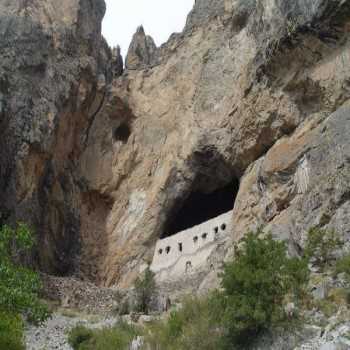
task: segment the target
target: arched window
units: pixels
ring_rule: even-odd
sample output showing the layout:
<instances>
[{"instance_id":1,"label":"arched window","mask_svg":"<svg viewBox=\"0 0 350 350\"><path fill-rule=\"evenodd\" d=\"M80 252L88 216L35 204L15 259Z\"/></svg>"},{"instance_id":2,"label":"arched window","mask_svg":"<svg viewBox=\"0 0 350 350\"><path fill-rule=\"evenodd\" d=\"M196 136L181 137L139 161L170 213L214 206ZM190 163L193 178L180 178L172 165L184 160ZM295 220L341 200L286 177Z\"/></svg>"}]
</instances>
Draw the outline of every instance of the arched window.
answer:
<instances>
[{"instance_id":1,"label":"arched window","mask_svg":"<svg viewBox=\"0 0 350 350\"><path fill-rule=\"evenodd\" d=\"M159 249L158 252L160 256L163 252L163 249Z\"/></svg>"},{"instance_id":2,"label":"arched window","mask_svg":"<svg viewBox=\"0 0 350 350\"><path fill-rule=\"evenodd\" d=\"M207 233L203 233L202 235L202 239L205 240L207 238L208 234Z\"/></svg>"},{"instance_id":3,"label":"arched window","mask_svg":"<svg viewBox=\"0 0 350 350\"><path fill-rule=\"evenodd\" d=\"M171 249L171 247L169 246L167 247L166 248L166 253L169 254Z\"/></svg>"},{"instance_id":4,"label":"arched window","mask_svg":"<svg viewBox=\"0 0 350 350\"><path fill-rule=\"evenodd\" d=\"M182 243L178 243L178 248L181 253L183 249L183 247Z\"/></svg>"},{"instance_id":5,"label":"arched window","mask_svg":"<svg viewBox=\"0 0 350 350\"><path fill-rule=\"evenodd\" d=\"M224 231L226 230L226 225L224 222L221 226L221 230Z\"/></svg>"},{"instance_id":6,"label":"arched window","mask_svg":"<svg viewBox=\"0 0 350 350\"><path fill-rule=\"evenodd\" d=\"M215 227L214 229L214 233L217 234L219 231L219 227Z\"/></svg>"},{"instance_id":7,"label":"arched window","mask_svg":"<svg viewBox=\"0 0 350 350\"><path fill-rule=\"evenodd\" d=\"M195 236L193 239L194 243L197 243L198 241L198 236Z\"/></svg>"}]
</instances>

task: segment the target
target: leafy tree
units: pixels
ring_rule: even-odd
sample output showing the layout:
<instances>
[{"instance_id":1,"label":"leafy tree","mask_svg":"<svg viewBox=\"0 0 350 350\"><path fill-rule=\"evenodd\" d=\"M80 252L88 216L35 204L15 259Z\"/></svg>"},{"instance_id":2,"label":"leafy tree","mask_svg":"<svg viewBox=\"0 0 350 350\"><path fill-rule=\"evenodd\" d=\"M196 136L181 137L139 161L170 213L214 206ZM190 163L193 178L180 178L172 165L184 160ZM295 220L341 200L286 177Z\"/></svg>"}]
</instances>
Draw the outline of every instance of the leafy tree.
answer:
<instances>
[{"instance_id":1,"label":"leafy tree","mask_svg":"<svg viewBox=\"0 0 350 350\"><path fill-rule=\"evenodd\" d=\"M39 293L41 286L39 275L31 270L15 262L14 250L19 255L27 252L33 247L34 243L33 237L31 232L25 224L20 223L14 230L8 226L3 226L0 230L0 311L6 312L10 314L26 316L29 321L38 322L45 320L48 316L47 308L39 300Z\"/></svg>"},{"instance_id":2,"label":"leafy tree","mask_svg":"<svg viewBox=\"0 0 350 350\"><path fill-rule=\"evenodd\" d=\"M150 270L149 266L148 266L142 278L137 278L135 283L136 309L136 311L141 312L148 314L150 310L151 304L156 293L156 284L154 276L154 273Z\"/></svg>"},{"instance_id":3,"label":"leafy tree","mask_svg":"<svg viewBox=\"0 0 350 350\"><path fill-rule=\"evenodd\" d=\"M334 260L334 254L333 256L335 250L341 248L343 243L336 232L333 230L329 230L323 229L316 227L314 227L309 230L305 248L305 256L309 259L314 259L316 265L320 267L322 270L329 266Z\"/></svg>"},{"instance_id":4,"label":"leafy tree","mask_svg":"<svg viewBox=\"0 0 350 350\"><path fill-rule=\"evenodd\" d=\"M236 248L236 255L234 260L226 264L222 276L222 282L223 294L226 299L226 308L224 314L224 325L228 347L231 348L232 344L243 344L252 339L261 331L283 323L286 316L284 310L284 302L288 294L298 295L308 280L308 274L307 261L288 257L286 243L275 241L270 234L263 238L259 237L260 231L256 233L251 232L247 234Z\"/></svg>"}]
</instances>

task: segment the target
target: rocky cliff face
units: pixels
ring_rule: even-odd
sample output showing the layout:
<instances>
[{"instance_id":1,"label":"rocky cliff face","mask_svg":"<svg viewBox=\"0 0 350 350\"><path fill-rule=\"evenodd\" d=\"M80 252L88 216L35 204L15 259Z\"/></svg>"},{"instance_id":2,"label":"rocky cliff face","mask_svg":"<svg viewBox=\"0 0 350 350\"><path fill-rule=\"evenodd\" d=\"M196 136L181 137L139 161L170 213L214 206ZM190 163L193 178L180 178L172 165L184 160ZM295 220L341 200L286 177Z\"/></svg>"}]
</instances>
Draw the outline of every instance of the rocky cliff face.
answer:
<instances>
[{"instance_id":1,"label":"rocky cliff face","mask_svg":"<svg viewBox=\"0 0 350 350\"><path fill-rule=\"evenodd\" d=\"M70 0L58 2L54 1L23 0L9 1L0 1L1 62L0 67L1 128L0 165L1 163L0 191L1 200L0 209L2 222L27 221L37 229L39 237L39 261L43 269L53 272L66 273L77 267L76 256L79 250L80 221L79 204L82 185L74 172L81 153L89 137L89 129L102 98L102 90L98 92L98 76L108 61L109 49L101 38L100 29L105 10L104 1Z\"/></svg>"},{"instance_id":2,"label":"rocky cliff face","mask_svg":"<svg viewBox=\"0 0 350 350\"><path fill-rule=\"evenodd\" d=\"M229 256L231 244L249 229L263 224L277 236L289 240L291 252L299 252L306 230L313 225L334 227L350 241L349 207L350 179L349 149L350 87L350 1L287 1L197 0L182 34L175 34L159 49L141 28L136 33L128 54L126 71L109 85L111 53L100 38L100 22L105 8L101 2L71 1L56 11L54 3L38 1L25 3L2 1L0 30L7 35L0 42L3 59L1 65L1 172L2 220L27 219L38 227L41 249L39 255L42 266L53 272L68 273L74 271L101 284L128 286L151 260L157 239L165 235L192 193L209 194L232 183L240 183L237 196L232 196L233 226L231 237L222 254ZM205 285L214 279L207 271L197 283Z\"/></svg>"}]
</instances>

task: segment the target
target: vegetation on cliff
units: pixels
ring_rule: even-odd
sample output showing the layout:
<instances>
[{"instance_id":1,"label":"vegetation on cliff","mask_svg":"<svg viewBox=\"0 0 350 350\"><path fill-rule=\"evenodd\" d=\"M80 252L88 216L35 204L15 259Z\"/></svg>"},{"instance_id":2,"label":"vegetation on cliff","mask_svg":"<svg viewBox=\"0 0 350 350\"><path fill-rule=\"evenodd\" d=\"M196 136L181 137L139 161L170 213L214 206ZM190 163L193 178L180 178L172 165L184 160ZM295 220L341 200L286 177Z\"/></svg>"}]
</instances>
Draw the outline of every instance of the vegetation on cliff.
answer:
<instances>
[{"instance_id":1,"label":"vegetation on cliff","mask_svg":"<svg viewBox=\"0 0 350 350\"><path fill-rule=\"evenodd\" d=\"M99 344L107 344L115 349L123 349L137 336L142 336L144 349L183 350L227 350L247 348L259 341L261 335L279 330L283 332L301 326L310 310L318 310L329 318L340 305L350 304L349 291L341 288L329 289L329 295L321 299L315 295L314 282L342 272L350 284L350 258L348 254L336 261L337 252L342 244L340 236L334 231L312 227L308 232L302 257L289 257L286 241L277 241L269 234L264 234L262 230L248 233L235 247L235 255L233 260L225 264L221 276L221 288L203 297L188 297L183 300L181 308L174 308L166 319L160 319L149 322L142 328L127 327L124 323L102 331L92 331L80 326L71 331L70 342L75 350L98 348ZM152 275L148 271L137 283L139 301L149 284L151 288L146 295L152 295L155 287ZM150 304L146 302L147 306L140 311L149 311ZM321 272L310 273L316 269Z\"/></svg>"},{"instance_id":2,"label":"vegetation on cliff","mask_svg":"<svg viewBox=\"0 0 350 350\"><path fill-rule=\"evenodd\" d=\"M158 322L152 327L147 340L152 349L230 349L234 346L246 345L257 337L263 331L274 327L286 325L286 321L290 322L295 315L288 314L284 308L288 300L292 300L296 305L300 295L304 293L309 274L307 266L307 260L288 257L286 243L273 240L271 235L263 236L262 231L248 233L235 248L235 258L224 266L221 283L221 290L213 293L208 297L203 299L187 299L180 310L172 312L167 322Z\"/></svg>"},{"instance_id":3,"label":"vegetation on cliff","mask_svg":"<svg viewBox=\"0 0 350 350\"><path fill-rule=\"evenodd\" d=\"M93 331L83 326L79 325L72 329L69 335L69 343L73 348L75 350L121 350L128 349L128 347L134 337L137 336L138 332L135 327L129 325L123 322L124 323L119 323L117 327L113 327L100 330Z\"/></svg>"},{"instance_id":4,"label":"vegetation on cliff","mask_svg":"<svg viewBox=\"0 0 350 350\"><path fill-rule=\"evenodd\" d=\"M228 344L242 344L254 338L262 331L282 324L288 318L284 306L288 298L293 300L296 305L300 299L298 298L304 291L309 275L307 265L307 260L287 257L287 248L286 243L273 240L271 235L261 238L259 233L251 233L246 235L241 242L240 246L236 247L236 255L235 260L225 265L224 272L222 276L223 297L225 301L223 323Z\"/></svg>"},{"instance_id":5,"label":"vegetation on cliff","mask_svg":"<svg viewBox=\"0 0 350 350\"><path fill-rule=\"evenodd\" d=\"M142 278L137 278L135 282L135 294L136 300L135 311L140 312L147 314L149 313L152 302L155 297L156 293L156 284L153 271L151 271L149 266L148 266Z\"/></svg>"},{"instance_id":6,"label":"vegetation on cliff","mask_svg":"<svg viewBox=\"0 0 350 350\"><path fill-rule=\"evenodd\" d=\"M48 316L47 308L39 301L39 294L41 287L39 275L35 272L19 263L19 257L31 250L34 244L33 236L29 228L23 224L18 224L15 230L7 226L3 226L0 230L0 349L15 350L24 348L23 341L23 319L37 323L44 321Z\"/></svg>"},{"instance_id":7,"label":"vegetation on cliff","mask_svg":"<svg viewBox=\"0 0 350 350\"><path fill-rule=\"evenodd\" d=\"M305 248L304 255L315 265L319 267L321 271L323 271L328 268L334 265L335 258L334 253L342 247L343 243L338 234L333 230L321 229L317 227L314 227L309 230Z\"/></svg>"},{"instance_id":8,"label":"vegetation on cliff","mask_svg":"<svg viewBox=\"0 0 350 350\"><path fill-rule=\"evenodd\" d=\"M248 233L235 248L235 259L225 265L221 277L221 289L213 292L206 297L191 297L184 300L181 308L172 311L166 320L155 321L145 327L143 331L145 342L151 349L173 350L224 349L240 348L255 340L260 333L278 327L290 326L298 317L296 313L286 309L287 304L293 304L295 309L305 292L306 285L309 279L308 258L289 257L287 253L287 246L285 242L275 241L270 234L264 235L261 231ZM72 331L70 338L79 338L89 332L89 340L83 340L86 344L93 341L98 342L100 331L94 332L78 328ZM140 279L137 285L143 286L154 279L150 276ZM112 335L111 342L116 344L114 338L121 329L117 327L108 331ZM79 344L75 345L71 342L75 349L86 349Z\"/></svg>"}]
</instances>

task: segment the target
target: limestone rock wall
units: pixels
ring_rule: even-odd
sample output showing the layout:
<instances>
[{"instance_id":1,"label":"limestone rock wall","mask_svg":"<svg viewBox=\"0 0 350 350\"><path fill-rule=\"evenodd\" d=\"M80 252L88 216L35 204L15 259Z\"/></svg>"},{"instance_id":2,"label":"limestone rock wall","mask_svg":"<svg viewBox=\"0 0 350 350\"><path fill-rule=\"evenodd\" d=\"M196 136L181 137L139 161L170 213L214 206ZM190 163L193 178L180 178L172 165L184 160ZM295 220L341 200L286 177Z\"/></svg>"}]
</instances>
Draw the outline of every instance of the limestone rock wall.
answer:
<instances>
[{"instance_id":1,"label":"limestone rock wall","mask_svg":"<svg viewBox=\"0 0 350 350\"><path fill-rule=\"evenodd\" d=\"M66 273L78 269L78 264L76 259L80 243L80 212L79 204L82 185L74 173L77 161L88 137L88 131L91 119L100 102L102 93L98 91L98 79L108 61L109 49L101 39L100 28L105 9L103 0L92 1L82 0L45 1L37 0L0 0L0 94L2 102L0 121L1 129L0 148L0 207L1 223L8 222L13 223L17 220L24 220L34 227L38 234L38 261L41 267L50 272Z\"/></svg>"},{"instance_id":2,"label":"limestone rock wall","mask_svg":"<svg viewBox=\"0 0 350 350\"><path fill-rule=\"evenodd\" d=\"M113 82L112 95L127 101L134 116L129 139L125 144L116 143L113 155L114 162L113 180L116 187L110 187L116 198L108 223L108 252L103 273L107 284L116 282L126 287L151 259L157 238L161 236L169 217L173 216L192 191L210 192L227 184L233 179L240 179L241 187L234 209L232 239L239 239L248 229L264 223L278 236L290 240L292 249L297 250L309 225L318 224L316 220L304 220L296 225L294 221L273 225L273 218L282 220L281 212L295 209L293 200L297 198L303 203L316 178L310 169L310 159L305 149L281 147L276 152L287 169L273 168L256 179L253 175L260 163L280 145L295 137L303 130L306 140L311 143L311 131L323 123L349 99L349 67L348 63L349 2L311 2L268 1L258 2L252 1L213 2L197 1L184 32L174 36L160 48L159 65L137 70L130 70L121 78ZM317 181L317 189L327 188L331 177L343 191L337 168L328 166L328 176ZM320 197L315 197L314 217L321 215ZM340 207L336 204L327 223L331 223ZM337 146L347 143L348 137L344 131ZM343 152L344 166L347 180L349 165ZM324 138L320 135L320 145L327 146ZM254 188L260 188L260 196L255 195ZM349 125L343 120L343 129L348 130Z\"/></svg>"},{"instance_id":3,"label":"limestone rock wall","mask_svg":"<svg viewBox=\"0 0 350 350\"><path fill-rule=\"evenodd\" d=\"M291 252L299 252L309 225L333 226L349 239L349 124L350 70L349 61L350 1L273 0L197 0L183 32L172 36L166 44L157 49L144 32L137 33L128 54L129 69L111 82L111 52L100 36L100 25L104 10L103 1L65 1L59 6L50 1L0 1L0 31L4 34L0 42L2 60L0 66L1 179L0 184L2 222L26 219L36 225L40 238L39 260L44 269L58 273L76 273L100 284L127 287L152 259L157 241L192 191L209 193L236 180L241 181L232 216L232 232L220 253L222 259L230 256L229 248L249 229L264 224L275 236L289 240ZM213 284L215 279L208 270L197 279L195 287Z\"/></svg>"},{"instance_id":4,"label":"limestone rock wall","mask_svg":"<svg viewBox=\"0 0 350 350\"><path fill-rule=\"evenodd\" d=\"M343 236L345 244L349 245L350 241L349 200L350 189L349 174L349 156L350 152L348 131L350 118L350 105L349 101L328 116L317 114L303 122L292 135L281 139L265 155L250 166L243 177L233 213L233 230L235 239L239 239L247 227L255 228L260 225L266 225L266 230L270 230L277 238L289 240L291 253L300 253L306 232L309 227L317 226L334 228Z\"/></svg>"},{"instance_id":5,"label":"limestone rock wall","mask_svg":"<svg viewBox=\"0 0 350 350\"><path fill-rule=\"evenodd\" d=\"M127 69L131 70L147 68L147 67L155 65L157 62L157 55L158 51L155 43L152 37L145 34L143 26L140 26L137 31L134 35L127 55L125 64Z\"/></svg>"}]
</instances>

